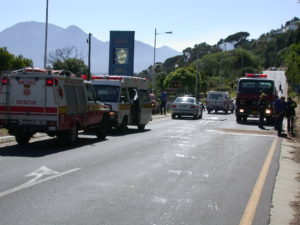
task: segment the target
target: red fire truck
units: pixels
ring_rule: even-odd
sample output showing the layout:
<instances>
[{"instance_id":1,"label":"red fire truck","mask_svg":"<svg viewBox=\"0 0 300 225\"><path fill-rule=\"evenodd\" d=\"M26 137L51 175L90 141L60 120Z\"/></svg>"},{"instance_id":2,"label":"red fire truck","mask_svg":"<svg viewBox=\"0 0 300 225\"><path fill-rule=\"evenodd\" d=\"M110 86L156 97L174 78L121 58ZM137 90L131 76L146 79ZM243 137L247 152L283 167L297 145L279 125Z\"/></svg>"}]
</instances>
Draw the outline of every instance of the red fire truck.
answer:
<instances>
[{"instance_id":1,"label":"red fire truck","mask_svg":"<svg viewBox=\"0 0 300 225\"><path fill-rule=\"evenodd\" d=\"M267 95L268 106L265 111L266 121L268 123L272 123L274 119L273 120L274 115L273 114L272 103L275 99L277 93L274 80L267 78L267 75L263 74L246 74L246 77L239 79L238 84L236 102L236 119L237 123L246 122L248 117L259 117L258 105L258 101L261 94L264 93Z\"/></svg>"}]
</instances>

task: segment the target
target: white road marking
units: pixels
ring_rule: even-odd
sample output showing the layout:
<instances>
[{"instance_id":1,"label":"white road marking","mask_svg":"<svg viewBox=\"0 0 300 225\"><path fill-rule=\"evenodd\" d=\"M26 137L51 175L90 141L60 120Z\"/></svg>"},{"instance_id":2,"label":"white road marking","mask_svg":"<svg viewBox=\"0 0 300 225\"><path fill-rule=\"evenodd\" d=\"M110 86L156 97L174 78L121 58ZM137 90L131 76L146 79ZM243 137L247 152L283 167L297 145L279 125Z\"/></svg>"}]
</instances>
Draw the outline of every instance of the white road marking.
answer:
<instances>
[{"instance_id":1,"label":"white road marking","mask_svg":"<svg viewBox=\"0 0 300 225\"><path fill-rule=\"evenodd\" d=\"M185 174L192 175L192 172L190 171L174 170L170 170L167 172L172 173L178 175Z\"/></svg>"},{"instance_id":2,"label":"white road marking","mask_svg":"<svg viewBox=\"0 0 300 225\"><path fill-rule=\"evenodd\" d=\"M187 156L180 154L176 154L175 156L177 157L184 158Z\"/></svg>"},{"instance_id":3,"label":"white road marking","mask_svg":"<svg viewBox=\"0 0 300 225\"><path fill-rule=\"evenodd\" d=\"M60 173L56 171L55 171L44 166L42 166L42 167L35 171L25 176L27 177L34 176L34 178L28 182L27 183L35 182L35 181L39 180L42 176L49 175L55 175Z\"/></svg>"},{"instance_id":4,"label":"white road marking","mask_svg":"<svg viewBox=\"0 0 300 225\"><path fill-rule=\"evenodd\" d=\"M168 200L165 198L163 198L155 196L152 200L152 202L158 203L164 205L166 204Z\"/></svg>"},{"instance_id":5,"label":"white road marking","mask_svg":"<svg viewBox=\"0 0 300 225\"><path fill-rule=\"evenodd\" d=\"M209 117L205 119L215 120L218 120L220 118L218 117Z\"/></svg>"},{"instance_id":6,"label":"white road marking","mask_svg":"<svg viewBox=\"0 0 300 225\"><path fill-rule=\"evenodd\" d=\"M3 192L0 192L0 198L9 194L25 189L38 184L45 182L58 177L75 172L81 169L82 168L76 168L60 173L58 173L51 176L47 177L43 179L37 180L38 179L42 176L44 175L39 174L38 176L37 174L42 171L47 172L54 171L52 170L47 171L46 169L40 169L35 171L27 176L36 176L35 178L21 185ZM43 168L42 166L41 168ZM55 170L54 172L56 172ZM53 172L51 173L53 174ZM38 171L40 172L37 172Z\"/></svg>"}]
</instances>

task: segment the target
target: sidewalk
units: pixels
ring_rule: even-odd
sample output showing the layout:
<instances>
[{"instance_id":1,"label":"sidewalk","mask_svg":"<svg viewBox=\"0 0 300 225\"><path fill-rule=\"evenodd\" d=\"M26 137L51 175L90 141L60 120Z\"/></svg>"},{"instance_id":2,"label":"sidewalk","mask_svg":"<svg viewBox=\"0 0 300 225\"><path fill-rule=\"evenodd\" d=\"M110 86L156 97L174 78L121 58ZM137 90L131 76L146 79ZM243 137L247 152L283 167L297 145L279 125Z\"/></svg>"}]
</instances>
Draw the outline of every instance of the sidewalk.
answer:
<instances>
[{"instance_id":1,"label":"sidewalk","mask_svg":"<svg viewBox=\"0 0 300 225\"><path fill-rule=\"evenodd\" d=\"M270 225L300 225L300 120L299 116L298 117L295 124L296 129L296 136L288 138L283 138L281 146L281 150L279 162L279 170L276 178L272 201L272 206L270 213ZM296 115L297 115L300 115L300 106L298 106L296 110Z\"/></svg>"}]
</instances>

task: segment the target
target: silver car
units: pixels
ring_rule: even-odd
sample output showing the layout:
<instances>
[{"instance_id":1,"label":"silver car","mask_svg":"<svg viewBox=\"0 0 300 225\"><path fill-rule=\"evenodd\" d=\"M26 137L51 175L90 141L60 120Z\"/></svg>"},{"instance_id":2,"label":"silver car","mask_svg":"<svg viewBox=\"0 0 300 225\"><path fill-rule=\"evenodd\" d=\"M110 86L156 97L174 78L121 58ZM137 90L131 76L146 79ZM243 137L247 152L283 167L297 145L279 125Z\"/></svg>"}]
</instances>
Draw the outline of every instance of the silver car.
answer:
<instances>
[{"instance_id":1,"label":"silver car","mask_svg":"<svg viewBox=\"0 0 300 225\"><path fill-rule=\"evenodd\" d=\"M193 116L194 118L195 119L202 118L203 110L203 106L196 98L192 97L177 97L173 103L172 104L170 108L172 114L172 118L175 119L176 117L181 118L181 116Z\"/></svg>"}]
</instances>

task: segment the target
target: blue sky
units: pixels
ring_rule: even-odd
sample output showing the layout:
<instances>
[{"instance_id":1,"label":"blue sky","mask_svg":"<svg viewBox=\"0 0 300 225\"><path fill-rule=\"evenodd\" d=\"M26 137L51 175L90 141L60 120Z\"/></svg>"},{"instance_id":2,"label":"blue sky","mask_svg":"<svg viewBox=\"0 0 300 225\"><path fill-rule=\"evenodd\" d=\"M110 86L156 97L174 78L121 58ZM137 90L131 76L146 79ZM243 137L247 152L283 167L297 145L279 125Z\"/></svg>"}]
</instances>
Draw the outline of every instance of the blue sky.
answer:
<instances>
[{"instance_id":1,"label":"blue sky","mask_svg":"<svg viewBox=\"0 0 300 225\"><path fill-rule=\"evenodd\" d=\"M149 44L153 46L154 42L154 31L156 27L158 32L172 31L174 34L162 34L157 36L157 47L166 45L175 49L181 51L187 47L193 47L196 43L206 42L209 44L216 44L219 40L237 32L246 31L250 33L250 38L257 38L262 34L274 29L278 28L287 21L296 16L300 18L300 5L299 0L210 0L92 0L49 0L49 22L64 28L74 24L87 33L91 33L98 39L104 41L109 41L109 30L122 30L135 31L135 39ZM0 31L12 26L18 22L31 21L45 22L45 12L46 0L0 0Z\"/></svg>"}]
</instances>

